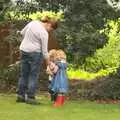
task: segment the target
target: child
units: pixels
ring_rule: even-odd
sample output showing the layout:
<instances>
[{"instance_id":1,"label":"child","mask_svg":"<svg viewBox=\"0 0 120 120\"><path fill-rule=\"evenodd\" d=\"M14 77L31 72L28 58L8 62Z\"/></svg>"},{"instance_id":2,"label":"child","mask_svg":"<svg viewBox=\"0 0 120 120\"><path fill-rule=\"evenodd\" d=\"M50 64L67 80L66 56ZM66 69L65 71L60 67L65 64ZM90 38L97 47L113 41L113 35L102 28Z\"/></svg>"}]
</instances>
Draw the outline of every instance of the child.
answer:
<instances>
[{"instance_id":1,"label":"child","mask_svg":"<svg viewBox=\"0 0 120 120\"><path fill-rule=\"evenodd\" d=\"M47 67L47 70L46 71L49 75L49 84L48 87L51 83L54 75L57 71L58 69L58 66L56 66L55 61L56 51L58 50L55 49L51 49L53 50L50 50L48 54L49 64ZM51 101L54 102L56 101L57 95L56 93L48 88L48 92L50 93Z\"/></svg>"},{"instance_id":2,"label":"child","mask_svg":"<svg viewBox=\"0 0 120 120\"><path fill-rule=\"evenodd\" d=\"M65 93L67 93L68 89L68 80L66 72L67 65L66 60L66 56L63 50L56 50L55 57L54 55L55 63L56 64L58 68L56 72L55 70L56 73L54 73L52 80L49 86L49 89L55 93L56 95L57 93L57 97L54 104L52 105L55 107L62 106L64 103L65 97Z\"/></svg>"}]
</instances>

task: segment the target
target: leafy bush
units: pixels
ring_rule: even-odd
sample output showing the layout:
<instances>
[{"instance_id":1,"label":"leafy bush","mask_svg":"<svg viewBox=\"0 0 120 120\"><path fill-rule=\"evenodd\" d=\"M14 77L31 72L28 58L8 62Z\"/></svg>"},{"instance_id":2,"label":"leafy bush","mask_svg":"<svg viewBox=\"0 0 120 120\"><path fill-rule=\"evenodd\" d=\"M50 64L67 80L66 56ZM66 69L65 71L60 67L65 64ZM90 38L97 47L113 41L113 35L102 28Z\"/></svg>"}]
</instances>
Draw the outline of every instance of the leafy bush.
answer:
<instances>
[{"instance_id":1,"label":"leafy bush","mask_svg":"<svg viewBox=\"0 0 120 120\"><path fill-rule=\"evenodd\" d=\"M72 79L76 79L80 80L78 79L92 80L98 77L103 77L108 75L112 73L115 73L116 69L117 68L114 68L102 69L97 72L93 73L94 72L89 72L85 71L82 69L76 69L72 66L68 68L67 71L68 77L71 81Z\"/></svg>"},{"instance_id":2,"label":"leafy bush","mask_svg":"<svg viewBox=\"0 0 120 120\"><path fill-rule=\"evenodd\" d=\"M86 63L83 65L85 69L91 71L91 70L93 71L97 71L101 69L114 68L116 68L120 66L120 38L119 33L120 35L120 28L119 30L120 24L120 20L116 21L108 21L108 24L106 24L106 29L99 31L103 33L103 32L107 35L108 39L108 41L106 45L104 45L104 47L100 49L97 49L94 55L90 57L86 58Z\"/></svg>"},{"instance_id":3,"label":"leafy bush","mask_svg":"<svg viewBox=\"0 0 120 120\"><path fill-rule=\"evenodd\" d=\"M43 11L41 12L37 11L39 12L29 14L29 17L25 18L23 14L22 13L18 13L16 16L15 12L11 11L12 12L8 11L6 14L7 17L11 19L20 20L26 19L27 21L27 19L36 20L41 20L43 17L47 16L51 18L51 19L58 20L62 20L64 16L63 12L61 11L57 12L49 11Z\"/></svg>"},{"instance_id":4,"label":"leafy bush","mask_svg":"<svg viewBox=\"0 0 120 120\"><path fill-rule=\"evenodd\" d=\"M65 18L64 23L61 27L59 30L59 34L57 34L57 37L60 41L62 49L63 48L67 51L68 59L71 63L76 64L80 66L84 64L85 62L85 58L89 56L92 56L96 50L96 49L103 48L104 44L106 44L107 40L105 35L100 33L99 30L101 30L105 26L107 18L108 19L117 19L119 15L117 11L116 13L112 8L110 8L105 0L101 0L97 1L98 0L93 0L91 4L91 1L89 0L73 0L75 1L70 0L70 2L68 5L68 7L65 12Z\"/></svg>"},{"instance_id":5,"label":"leafy bush","mask_svg":"<svg viewBox=\"0 0 120 120\"><path fill-rule=\"evenodd\" d=\"M81 80L77 81L73 79L71 82L71 84L69 94L70 95L72 99L79 99L96 100L115 100L120 99L120 76L115 74L110 74L112 75L109 75L105 77L98 77L94 79L91 81Z\"/></svg>"},{"instance_id":6,"label":"leafy bush","mask_svg":"<svg viewBox=\"0 0 120 120\"><path fill-rule=\"evenodd\" d=\"M14 86L15 87L18 80L18 77L19 73L18 75L19 71L19 62L14 63L16 64L10 64L12 65L8 66L9 67L5 69L1 69L0 72L0 87L2 90L6 90L6 87L8 91L10 89Z\"/></svg>"}]
</instances>

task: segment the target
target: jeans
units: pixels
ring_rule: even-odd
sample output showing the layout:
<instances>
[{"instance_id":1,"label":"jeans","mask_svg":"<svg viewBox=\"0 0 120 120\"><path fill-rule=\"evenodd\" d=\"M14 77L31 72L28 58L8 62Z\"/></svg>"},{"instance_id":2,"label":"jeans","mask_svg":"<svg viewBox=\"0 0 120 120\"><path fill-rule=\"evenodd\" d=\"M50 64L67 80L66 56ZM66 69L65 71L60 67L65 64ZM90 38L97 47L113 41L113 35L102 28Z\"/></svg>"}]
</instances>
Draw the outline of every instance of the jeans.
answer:
<instances>
[{"instance_id":1,"label":"jeans","mask_svg":"<svg viewBox=\"0 0 120 120\"><path fill-rule=\"evenodd\" d=\"M36 87L38 78L39 77L39 73L40 63L43 59L42 53L34 52L26 53L28 52L20 51L21 56L20 67L20 76L18 84L18 95L21 96L25 97L25 95L26 93L29 98L34 98L35 96Z\"/></svg>"}]
</instances>

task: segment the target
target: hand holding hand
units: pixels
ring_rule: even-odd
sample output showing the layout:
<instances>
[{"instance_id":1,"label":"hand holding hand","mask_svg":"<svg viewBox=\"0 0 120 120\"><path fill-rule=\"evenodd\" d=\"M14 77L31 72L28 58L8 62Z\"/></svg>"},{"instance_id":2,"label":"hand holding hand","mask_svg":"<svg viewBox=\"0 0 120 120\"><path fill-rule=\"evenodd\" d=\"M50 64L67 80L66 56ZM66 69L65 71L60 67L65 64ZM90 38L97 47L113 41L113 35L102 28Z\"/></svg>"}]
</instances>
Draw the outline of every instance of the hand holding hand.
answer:
<instances>
[{"instance_id":1,"label":"hand holding hand","mask_svg":"<svg viewBox=\"0 0 120 120\"><path fill-rule=\"evenodd\" d=\"M53 73L57 73L58 69L59 69L57 65L55 65L53 72Z\"/></svg>"},{"instance_id":2,"label":"hand holding hand","mask_svg":"<svg viewBox=\"0 0 120 120\"><path fill-rule=\"evenodd\" d=\"M53 75L53 73L50 69L49 66L47 66L46 73L50 75Z\"/></svg>"}]
</instances>

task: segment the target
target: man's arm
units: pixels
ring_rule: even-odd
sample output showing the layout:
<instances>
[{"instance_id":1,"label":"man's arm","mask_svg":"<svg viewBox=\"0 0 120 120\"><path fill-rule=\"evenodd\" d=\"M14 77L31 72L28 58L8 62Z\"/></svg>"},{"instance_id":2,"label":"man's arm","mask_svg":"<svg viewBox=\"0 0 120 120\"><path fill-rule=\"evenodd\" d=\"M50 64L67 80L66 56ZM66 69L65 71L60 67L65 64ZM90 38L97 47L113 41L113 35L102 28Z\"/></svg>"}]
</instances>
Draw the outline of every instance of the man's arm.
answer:
<instances>
[{"instance_id":1,"label":"man's arm","mask_svg":"<svg viewBox=\"0 0 120 120\"><path fill-rule=\"evenodd\" d=\"M20 32L21 35L24 36L26 32L26 31L28 28L30 24L29 22Z\"/></svg>"},{"instance_id":2,"label":"man's arm","mask_svg":"<svg viewBox=\"0 0 120 120\"><path fill-rule=\"evenodd\" d=\"M42 34L41 37L41 47L42 53L44 57L46 65L50 64L49 63L48 56L48 34Z\"/></svg>"}]
</instances>

